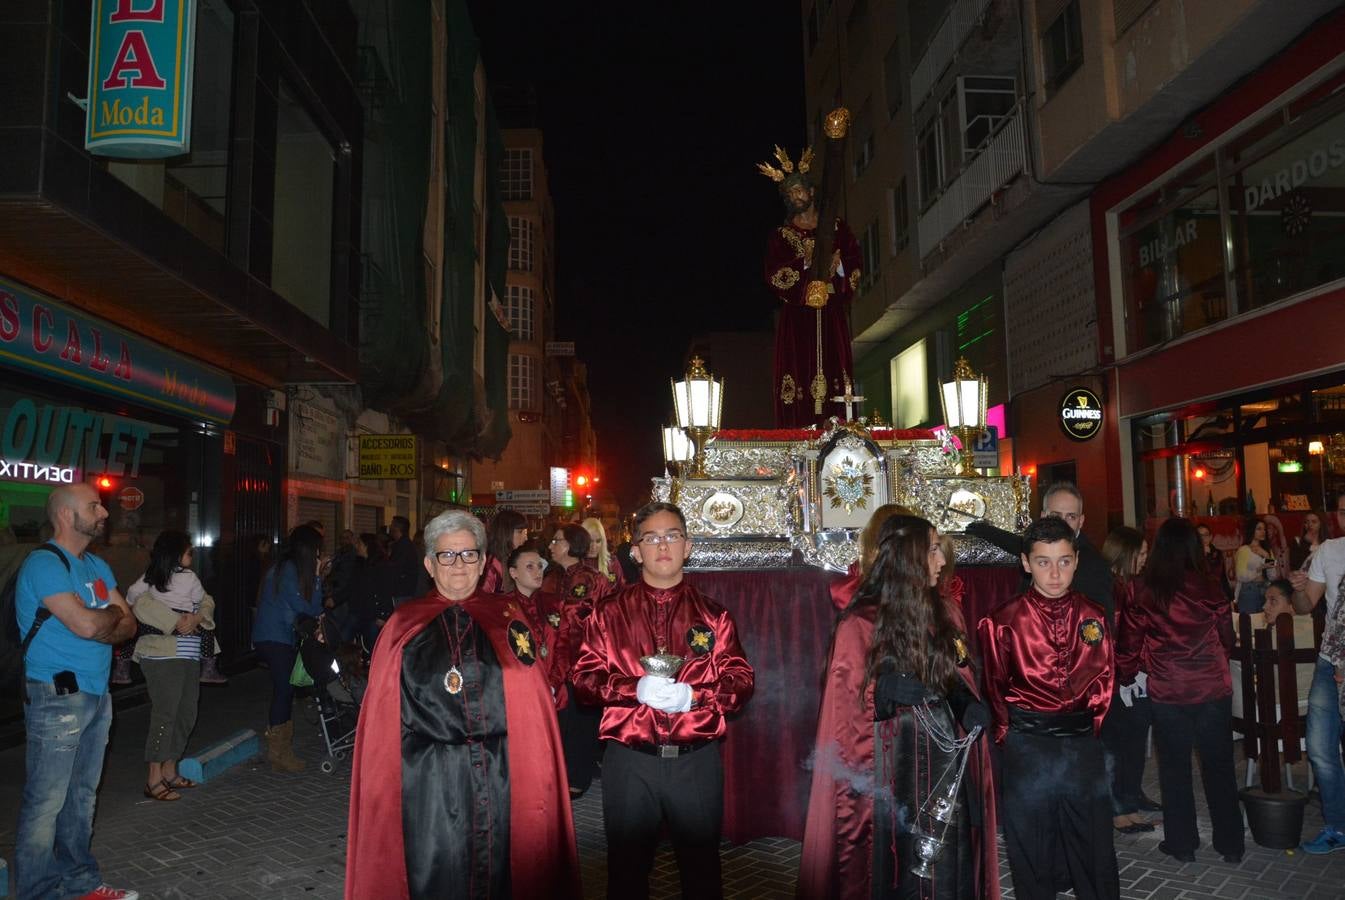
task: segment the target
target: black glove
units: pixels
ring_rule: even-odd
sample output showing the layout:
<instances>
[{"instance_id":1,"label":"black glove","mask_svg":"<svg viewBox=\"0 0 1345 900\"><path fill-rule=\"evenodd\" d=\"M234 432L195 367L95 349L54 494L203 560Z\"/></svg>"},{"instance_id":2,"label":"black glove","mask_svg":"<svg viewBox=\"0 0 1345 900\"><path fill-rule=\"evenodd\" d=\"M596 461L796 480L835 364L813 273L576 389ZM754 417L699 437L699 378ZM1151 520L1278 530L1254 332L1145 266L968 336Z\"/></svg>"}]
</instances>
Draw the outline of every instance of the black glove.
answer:
<instances>
[{"instance_id":1,"label":"black glove","mask_svg":"<svg viewBox=\"0 0 1345 900\"><path fill-rule=\"evenodd\" d=\"M979 701L974 700L968 703L962 712L959 721L965 731L970 732L975 726L980 726L983 731L988 731L991 724L991 716L988 707Z\"/></svg>"},{"instance_id":2,"label":"black glove","mask_svg":"<svg viewBox=\"0 0 1345 900\"><path fill-rule=\"evenodd\" d=\"M917 705L923 703L928 692L925 685L917 678L910 674L894 673L887 673L880 676L875 686L875 718L880 720L890 718L895 714L896 707Z\"/></svg>"}]
</instances>

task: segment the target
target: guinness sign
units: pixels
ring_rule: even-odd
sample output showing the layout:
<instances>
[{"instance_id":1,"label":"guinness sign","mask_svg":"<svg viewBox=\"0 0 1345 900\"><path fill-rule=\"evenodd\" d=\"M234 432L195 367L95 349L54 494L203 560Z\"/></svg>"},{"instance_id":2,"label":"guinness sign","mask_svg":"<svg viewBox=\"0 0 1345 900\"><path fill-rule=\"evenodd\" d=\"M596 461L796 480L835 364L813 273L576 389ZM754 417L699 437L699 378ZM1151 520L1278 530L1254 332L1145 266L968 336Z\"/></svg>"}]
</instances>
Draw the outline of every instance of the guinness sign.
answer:
<instances>
[{"instance_id":1,"label":"guinness sign","mask_svg":"<svg viewBox=\"0 0 1345 900\"><path fill-rule=\"evenodd\" d=\"M1077 441L1085 441L1093 438L1100 432L1104 417L1102 405L1096 394L1085 388L1070 389L1061 400L1058 411L1059 421L1066 435L1071 439Z\"/></svg>"}]
</instances>

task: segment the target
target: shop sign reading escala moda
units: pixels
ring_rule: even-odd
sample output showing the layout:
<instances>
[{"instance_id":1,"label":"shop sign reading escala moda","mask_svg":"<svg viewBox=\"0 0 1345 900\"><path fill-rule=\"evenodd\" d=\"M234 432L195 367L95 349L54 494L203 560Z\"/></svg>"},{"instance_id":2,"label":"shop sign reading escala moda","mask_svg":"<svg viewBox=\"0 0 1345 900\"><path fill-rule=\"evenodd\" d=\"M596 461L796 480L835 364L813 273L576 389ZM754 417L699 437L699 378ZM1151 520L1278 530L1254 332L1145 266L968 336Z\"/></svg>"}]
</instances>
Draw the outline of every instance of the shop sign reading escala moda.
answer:
<instances>
[{"instance_id":1,"label":"shop sign reading escala moda","mask_svg":"<svg viewBox=\"0 0 1345 900\"><path fill-rule=\"evenodd\" d=\"M197 420L226 424L232 419L236 398L233 381L225 374L134 336L118 328L16 284L0 279L0 364L48 379Z\"/></svg>"}]
</instances>

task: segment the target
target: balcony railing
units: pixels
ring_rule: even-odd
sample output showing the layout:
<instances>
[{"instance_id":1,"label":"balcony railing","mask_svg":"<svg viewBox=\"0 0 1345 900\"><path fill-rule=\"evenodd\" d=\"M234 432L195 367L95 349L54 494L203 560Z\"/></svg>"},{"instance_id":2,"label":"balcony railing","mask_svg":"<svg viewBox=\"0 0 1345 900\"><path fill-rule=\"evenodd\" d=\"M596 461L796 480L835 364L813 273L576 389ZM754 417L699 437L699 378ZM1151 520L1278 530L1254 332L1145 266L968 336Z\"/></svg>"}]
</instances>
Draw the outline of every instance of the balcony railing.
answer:
<instances>
[{"instance_id":1,"label":"balcony railing","mask_svg":"<svg viewBox=\"0 0 1345 900\"><path fill-rule=\"evenodd\" d=\"M927 98L939 78L951 64L958 50L993 0L955 0L914 69L910 80L911 102L912 109L918 109Z\"/></svg>"},{"instance_id":2,"label":"balcony railing","mask_svg":"<svg viewBox=\"0 0 1345 900\"><path fill-rule=\"evenodd\" d=\"M968 162L961 173L918 219L919 254L923 259L945 238L991 199L992 195L1024 170L1024 115L1021 105L1001 125L978 154Z\"/></svg>"}]
</instances>

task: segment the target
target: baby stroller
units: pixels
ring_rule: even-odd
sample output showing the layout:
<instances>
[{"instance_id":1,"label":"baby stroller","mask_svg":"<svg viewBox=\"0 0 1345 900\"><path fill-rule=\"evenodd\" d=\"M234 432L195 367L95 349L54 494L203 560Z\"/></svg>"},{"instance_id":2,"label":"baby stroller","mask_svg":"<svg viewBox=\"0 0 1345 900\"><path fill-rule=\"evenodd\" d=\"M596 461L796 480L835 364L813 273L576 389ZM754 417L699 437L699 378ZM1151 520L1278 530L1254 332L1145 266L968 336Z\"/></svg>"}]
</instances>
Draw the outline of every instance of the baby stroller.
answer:
<instances>
[{"instance_id":1,"label":"baby stroller","mask_svg":"<svg viewBox=\"0 0 1345 900\"><path fill-rule=\"evenodd\" d=\"M360 705L367 682L367 668L357 645L340 645L338 629L323 617L317 619L303 618L296 623L296 630L300 636L299 649L300 662L312 680L319 728L330 758L321 762L321 770L329 775L335 769L334 761L341 761L353 750Z\"/></svg>"}]
</instances>

